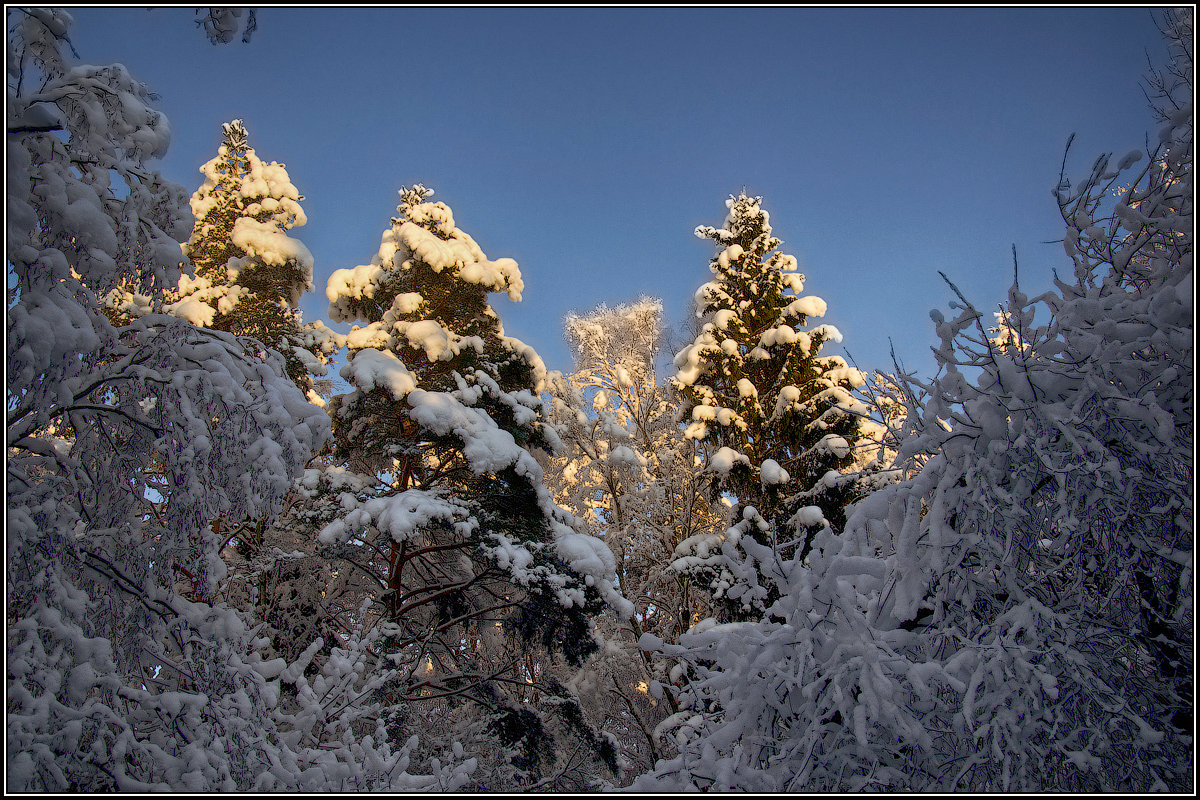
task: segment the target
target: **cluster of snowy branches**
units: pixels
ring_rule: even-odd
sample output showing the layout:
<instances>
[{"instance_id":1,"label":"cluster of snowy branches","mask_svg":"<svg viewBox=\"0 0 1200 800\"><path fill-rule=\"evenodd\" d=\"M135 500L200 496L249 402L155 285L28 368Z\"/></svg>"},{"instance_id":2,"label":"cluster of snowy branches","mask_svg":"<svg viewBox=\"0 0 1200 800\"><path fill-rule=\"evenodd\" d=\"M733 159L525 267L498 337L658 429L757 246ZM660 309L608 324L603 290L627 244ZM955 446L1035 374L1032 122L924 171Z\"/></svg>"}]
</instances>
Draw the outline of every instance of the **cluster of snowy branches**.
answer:
<instances>
[{"instance_id":1,"label":"cluster of snowy branches","mask_svg":"<svg viewBox=\"0 0 1200 800\"><path fill-rule=\"evenodd\" d=\"M677 691L679 710L670 723L680 753L634 783L639 790L728 789L761 791L958 790L1184 791L1192 784L1193 376L1191 19L1183 14L1167 16L1174 63L1154 85L1162 126L1157 149L1131 152L1116 163L1103 156L1077 185L1061 178L1056 194L1066 228L1064 245L1073 273L1036 298L1021 293L1016 273L997 329L985 327L986 315L960 295L953 319L934 311L940 372L929 382L907 375L907 408L896 462L915 474L852 505L843 530L823 530L806 560L742 536L743 557L726 546L726 560L757 565L740 573L750 583L763 574L779 589L760 620L695 628L674 645L646 636L643 645L684 666L690 678Z\"/></svg>"},{"instance_id":2,"label":"cluster of snowy branches","mask_svg":"<svg viewBox=\"0 0 1200 800\"><path fill-rule=\"evenodd\" d=\"M1014 282L998 314L959 295L950 317L934 310L937 375L865 374L821 350L842 333L815 320L827 312L774 235L761 197L731 196L723 226L695 229L718 248L696 297L697 327L661 376L663 305L653 298L568 316L564 330L575 360L571 373L548 372L533 348L506 334L488 295L520 300L525 284L512 258L490 258L426 186L407 188L370 264L335 271L326 285L330 322L353 326L345 335L300 318L299 297L313 289L313 257L292 232L307 220L285 165L259 159L240 120L231 121L192 198L147 165L166 150L169 126L125 68L73 65L67 12L12 8L9 23L7 195L7 787L13 791L633 790L846 791L1183 791L1193 782L1193 377L1191 14L1162 17L1171 60L1147 81L1161 133L1154 148L1096 161L1082 181L1057 184L1069 270L1032 299ZM213 8L196 19L213 44L251 38L254 12ZM332 397L324 366L342 348L347 392Z\"/></svg>"},{"instance_id":3,"label":"cluster of snowy branches","mask_svg":"<svg viewBox=\"0 0 1200 800\"><path fill-rule=\"evenodd\" d=\"M290 663L265 657L251 619L215 599L225 572L219 537L208 527L213 520L252 518L274 513L309 458L330 438L329 420L286 376L283 357L260 344L162 313L164 292L177 284L190 224L185 194L147 166L167 145L167 121L147 105L149 93L121 67L72 66L65 54L71 17L61 10L9 10L9 39L6 257L10 276L7 306L7 786L20 790L313 789L327 787L446 789L462 785L473 764L451 757L419 776L406 772L415 741L393 741L384 729L361 656L372 647L368 636L347 636L315 674L306 674L304 657ZM146 312L118 327L106 314L105 296L133 288L146 300Z\"/></svg>"}]
</instances>

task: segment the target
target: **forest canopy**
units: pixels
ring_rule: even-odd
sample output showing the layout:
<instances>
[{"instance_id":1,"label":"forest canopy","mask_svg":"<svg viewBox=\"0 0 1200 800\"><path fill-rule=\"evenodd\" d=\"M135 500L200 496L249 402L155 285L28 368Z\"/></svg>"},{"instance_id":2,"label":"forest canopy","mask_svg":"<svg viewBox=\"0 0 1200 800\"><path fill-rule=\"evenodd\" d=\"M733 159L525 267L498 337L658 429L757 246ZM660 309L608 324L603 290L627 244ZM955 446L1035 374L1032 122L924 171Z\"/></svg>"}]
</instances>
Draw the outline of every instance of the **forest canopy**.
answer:
<instances>
[{"instance_id":1,"label":"forest canopy","mask_svg":"<svg viewBox=\"0 0 1200 800\"><path fill-rule=\"evenodd\" d=\"M506 332L493 295L521 302L528 288L515 258L487 255L462 219L425 184L406 185L368 263L336 270L326 283L327 321L303 319L298 302L316 287L299 176L257 154L275 149L237 118L222 125L197 187L181 187L156 172L172 131L150 90L119 64L90 66L75 52L67 10L8 8L6 395L6 785L9 792L326 791L1186 792L1194 786L1193 45L1190 9L1158 14L1166 52L1143 79L1156 138L1079 173L1047 174L1064 234L1053 286L1030 297L1014 250L1011 288L995 307L941 275L957 300L933 313L935 374L864 370L822 348L843 339L818 291L822 275L782 249L766 197L735 191L694 234L715 249L695 268L694 323L682 342L667 336L661 299L648 297L570 314L563 323L574 366L550 371L534 348ZM255 12L209 8L195 22L214 45L254 46Z\"/></svg>"}]
</instances>

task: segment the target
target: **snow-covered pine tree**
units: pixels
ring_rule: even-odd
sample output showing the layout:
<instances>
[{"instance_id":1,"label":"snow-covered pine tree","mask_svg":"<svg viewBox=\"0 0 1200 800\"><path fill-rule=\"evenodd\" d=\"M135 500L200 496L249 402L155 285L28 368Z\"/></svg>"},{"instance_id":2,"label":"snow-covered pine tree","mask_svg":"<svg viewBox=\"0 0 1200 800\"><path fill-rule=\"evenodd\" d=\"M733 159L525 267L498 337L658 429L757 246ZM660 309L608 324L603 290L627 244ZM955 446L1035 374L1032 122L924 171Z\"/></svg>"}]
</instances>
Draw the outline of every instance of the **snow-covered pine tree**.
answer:
<instances>
[{"instance_id":1,"label":"snow-covered pine tree","mask_svg":"<svg viewBox=\"0 0 1200 800\"><path fill-rule=\"evenodd\" d=\"M494 743L480 773L494 769L513 785L527 785L558 774L557 754L547 741L553 715L541 713L546 706L571 707L570 695L532 672L528 652L556 653L577 664L595 649L590 620L608 603L623 609L628 605L616 592L614 559L601 540L573 530L571 516L552 501L530 448L558 446L539 397L546 369L532 348L506 335L487 298L500 290L519 300L524 283L513 259L489 260L471 237L457 227L449 206L427 200L433 192L418 184L402 191L398 214L370 265L335 271L327 286L332 320L366 322L347 335L350 357L341 374L355 389L330 401L338 456L350 467L353 478L338 470L312 476L316 483L335 481L343 486L321 538L349 568L365 576L388 634L386 652L404 673L393 692L417 713L455 722L458 737L479 726ZM596 749L604 744L588 729L579 734ZM530 702L535 695L546 701L541 708Z\"/></svg>"},{"instance_id":2,"label":"snow-covered pine tree","mask_svg":"<svg viewBox=\"0 0 1200 800\"><path fill-rule=\"evenodd\" d=\"M676 355L673 382L686 399L687 435L710 443L715 449L704 468L712 476L712 491L734 496L741 521L728 533L732 545L739 535L749 535L772 547L797 548L802 558L811 545L812 536L825 525L841 528L845 506L855 497L855 476L841 474L855 463L855 450L865 437L866 408L851 392L865 383L863 376L839 357L819 355L825 342L842 340L839 330L827 323L804 330L810 318L824 316L827 304L817 296L800 296L804 279L793 256L780 252L760 198L742 194L727 201L729 212L722 228L697 227L696 236L712 240L720 250L709 264L715 277L696 292L697 314L706 320L694 342ZM715 545L711 538L696 542L695 553L677 564L684 569L718 570L713 578L716 596L732 600L746 611L763 605L758 586L733 598L726 589L731 576L717 564L723 556L703 553Z\"/></svg>"},{"instance_id":3,"label":"snow-covered pine tree","mask_svg":"<svg viewBox=\"0 0 1200 800\"><path fill-rule=\"evenodd\" d=\"M286 232L307 222L299 201L303 200L282 163L263 162L251 147L241 119L223 125L223 140L217 156L199 168L206 179L191 197L191 209L196 220L184 249L192 263L194 274L181 276L177 285L168 288L161 303L152 303L136 283L107 294L108 316L120 324L157 308L198 326L235 333L249 349L264 354L262 345L283 354L288 374L314 404L325 405L312 377L325 374L325 365L342 338L319 321L304 325L299 307L300 295L312 289L313 258L305 246ZM214 531L228 545L220 550L228 568L218 596L243 611L257 601L271 624L267 631L277 652L295 657L307 647L317 616L311 613L322 563L294 557L281 564L276 554L311 550L311 538L296 537L296 528L270 530L267 516L243 520L224 518L214 521ZM290 494L286 505L292 506L300 497Z\"/></svg>"},{"instance_id":4,"label":"snow-covered pine tree","mask_svg":"<svg viewBox=\"0 0 1200 800\"><path fill-rule=\"evenodd\" d=\"M572 375L551 380L552 418L565 448L549 462L546 481L560 502L586 523L594 535L603 537L616 557L619 588L635 607L629 619L605 612L598 625L607 646L570 680L591 715L620 741L622 766L633 776L646 770L664 753L653 730L673 708L673 700L656 689L669 680L669 665L653 664L636 644L647 631L671 643L708 612L708 592L692 586L687 576L665 568L674 557L677 545L699 533L714 534L725 529L727 507L708 502L706 480L696 469L704 444L684 437L676 418L680 398L675 390L656 381L655 362L662 340L662 307L659 301L645 298L627 305L598 308L584 315L568 315L564 329L576 363Z\"/></svg>"},{"instance_id":5,"label":"snow-covered pine tree","mask_svg":"<svg viewBox=\"0 0 1200 800\"><path fill-rule=\"evenodd\" d=\"M338 346L338 337L319 321L304 325L298 303L305 292L312 290L313 258L306 245L286 233L308 221L298 202L303 200L282 163L262 161L248 144L248 132L240 119L223 125L223 138L216 157L200 167L205 179L190 200L196 221L185 249L195 270L194 277L182 276L177 291L168 292L167 312L202 326L254 338L284 355L288 374L317 405L324 402L313 390L312 375L324 375L327 359Z\"/></svg>"}]
</instances>

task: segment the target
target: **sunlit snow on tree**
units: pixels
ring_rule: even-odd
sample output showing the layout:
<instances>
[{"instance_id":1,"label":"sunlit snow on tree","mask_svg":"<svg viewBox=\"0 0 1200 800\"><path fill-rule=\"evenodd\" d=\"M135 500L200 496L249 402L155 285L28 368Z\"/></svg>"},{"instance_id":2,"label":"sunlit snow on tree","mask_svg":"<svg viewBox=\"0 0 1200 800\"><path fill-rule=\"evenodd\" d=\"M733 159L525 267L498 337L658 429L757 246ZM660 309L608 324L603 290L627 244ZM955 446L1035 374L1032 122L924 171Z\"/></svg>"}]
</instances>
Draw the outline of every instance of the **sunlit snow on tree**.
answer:
<instances>
[{"instance_id":1,"label":"sunlit snow on tree","mask_svg":"<svg viewBox=\"0 0 1200 800\"><path fill-rule=\"evenodd\" d=\"M364 322L346 337L351 354L341 374L355 389L330 403L339 457L366 479L360 492L341 492L334 517L319 535L356 569L377 576L379 612L388 632L388 659L413 668L398 690L406 700L449 721L450 730L492 737L480 774L496 771L508 781L538 781L558 768L549 747L553 727L568 718L585 745L601 750L603 743L578 715L560 714L578 702L512 652L535 651L561 655L576 664L596 648L589 620L607 603L628 614L628 603L617 593L614 558L602 540L574 530L572 517L553 502L530 448L557 448L559 440L546 422L540 397L546 369L532 348L506 334L486 297L499 291L518 301L524 284L513 259L489 260L474 240L458 226L448 205L428 200L433 191L419 185L402 191L398 213L370 264L334 272L327 286L333 320ZM514 680L549 698L544 706L529 703L530 692L510 687Z\"/></svg>"},{"instance_id":2,"label":"sunlit snow on tree","mask_svg":"<svg viewBox=\"0 0 1200 800\"><path fill-rule=\"evenodd\" d=\"M734 547L741 535L806 555L814 533L827 525L841 527L844 507L855 495L856 477L848 473L865 436L866 407L850 392L864 383L863 375L838 356L819 356L824 343L841 341L841 333L828 323L807 327L809 319L824 316L827 304L820 297L800 295L804 281L794 257L781 252L760 199L742 194L727 201L729 212L722 228L697 227L696 236L714 241L719 251L709 265L715 277L696 292L697 314L705 320L696 340L676 355L673 383L686 399L686 435L709 442L714 448L705 465L714 493L727 493L736 498L739 523L722 536L700 536L683 549L675 566L711 580L715 598L725 598L725 613L756 613L775 590L732 574L720 549L723 540Z\"/></svg>"},{"instance_id":3,"label":"sunlit snow on tree","mask_svg":"<svg viewBox=\"0 0 1200 800\"><path fill-rule=\"evenodd\" d=\"M648 631L671 643L709 612L709 593L681 572L667 569L678 546L699 533L713 534L725 529L727 507L709 500L705 475L697 468L706 445L685 436L677 420L680 397L675 389L657 382L654 364L662 343L662 303L645 298L630 304L567 316L564 332L575 358L575 372L551 381L552 419L565 448L548 462L547 481L557 499L607 542L616 559L618 584L623 595L634 604L634 614L626 618L607 612L598 625L606 644L570 681L586 707L620 741L623 770L629 778L644 771L669 751L655 734L656 727L675 709L673 699L659 687L671 679L667 663L650 661L636 643Z\"/></svg>"},{"instance_id":4,"label":"sunlit snow on tree","mask_svg":"<svg viewBox=\"0 0 1200 800\"><path fill-rule=\"evenodd\" d=\"M336 349L338 337L320 322L302 324L299 302L304 293L312 290L313 258L306 245L286 233L308 221L298 202L303 200L282 163L262 161L248 143L248 134L240 119L223 125L223 139L217 155L200 169L206 180L191 197L191 209L197 221L184 249L194 268L194 277L182 276L177 291L168 292L167 312L199 325L255 338L284 355L290 377L315 400L322 402L312 390L312 375L324 375L326 358Z\"/></svg>"}]
</instances>

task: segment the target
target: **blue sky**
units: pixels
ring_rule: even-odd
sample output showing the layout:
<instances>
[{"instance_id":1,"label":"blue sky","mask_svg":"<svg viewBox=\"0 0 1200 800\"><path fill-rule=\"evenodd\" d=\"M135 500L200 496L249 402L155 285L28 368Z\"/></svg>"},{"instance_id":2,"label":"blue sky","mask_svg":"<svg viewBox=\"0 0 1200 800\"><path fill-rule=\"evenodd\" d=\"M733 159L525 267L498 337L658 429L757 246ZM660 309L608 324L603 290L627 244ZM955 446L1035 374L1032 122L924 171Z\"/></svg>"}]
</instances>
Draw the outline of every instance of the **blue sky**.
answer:
<instances>
[{"instance_id":1,"label":"blue sky","mask_svg":"<svg viewBox=\"0 0 1200 800\"><path fill-rule=\"evenodd\" d=\"M258 28L249 44L209 45L188 9L74 8L73 41L84 63L123 63L156 94L174 129L171 149L159 169L191 191L200 184L199 166L217 153L221 122L243 118L260 158L285 162L310 222L294 232L315 254L317 290L303 301L306 320L327 318L323 284L333 270L369 262L395 209L399 187L420 182L432 187L491 258L516 258L526 285L522 303L493 299L507 331L534 346L552 370L571 368L560 325L565 314L648 295L662 298L678 344L689 299L708 274L712 244L692 236L696 225L721 225L730 193L761 194L784 251L796 255L807 278L805 293L823 297L845 340L823 352L852 355L861 368L889 368L889 336L905 365L926 375L933 370L931 308L945 308L953 295L936 274L944 270L979 308L995 308L1011 282L1011 244L1017 245L1023 290L1032 295L1049 287L1052 268L1066 269L1059 217L1051 195L1069 134L1077 132L1067 175L1080 177L1100 152L1126 153L1155 132L1139 83L1150 53L1157 66L1164 50L1148 9L650 9L622 8L304 9L267 7L258 10Z\"/></svg>"}]
</instances>

